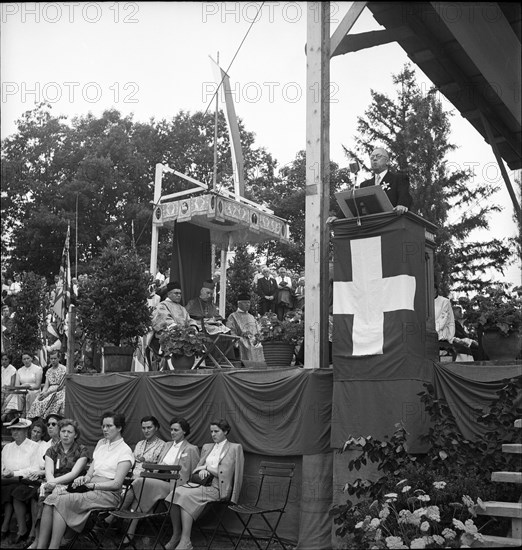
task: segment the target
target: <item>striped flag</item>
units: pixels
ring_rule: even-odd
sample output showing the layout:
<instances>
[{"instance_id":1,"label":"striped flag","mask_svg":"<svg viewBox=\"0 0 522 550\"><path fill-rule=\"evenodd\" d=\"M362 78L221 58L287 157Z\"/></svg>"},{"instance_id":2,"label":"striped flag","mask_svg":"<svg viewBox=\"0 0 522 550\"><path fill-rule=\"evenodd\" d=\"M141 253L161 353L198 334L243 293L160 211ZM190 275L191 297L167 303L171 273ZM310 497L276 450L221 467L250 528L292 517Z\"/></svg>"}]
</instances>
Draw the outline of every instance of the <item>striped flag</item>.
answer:
<instances>
[{"instance_id":1,"label":"striped flag","mask_svg":"<svg viewBox=\"0 0 522 550\"><path fill-rule=\"evenodd\" d=\"M68 225L66 238L63 251L59 274L59 279L55 293L55 299L53 307L53 312L58 334L62 335L66 334L66 327L67 315L71 301L71 295L72 291L71 284L71 273L69 252L70 232L70 225Z\"/></svg>"}]
</instances>

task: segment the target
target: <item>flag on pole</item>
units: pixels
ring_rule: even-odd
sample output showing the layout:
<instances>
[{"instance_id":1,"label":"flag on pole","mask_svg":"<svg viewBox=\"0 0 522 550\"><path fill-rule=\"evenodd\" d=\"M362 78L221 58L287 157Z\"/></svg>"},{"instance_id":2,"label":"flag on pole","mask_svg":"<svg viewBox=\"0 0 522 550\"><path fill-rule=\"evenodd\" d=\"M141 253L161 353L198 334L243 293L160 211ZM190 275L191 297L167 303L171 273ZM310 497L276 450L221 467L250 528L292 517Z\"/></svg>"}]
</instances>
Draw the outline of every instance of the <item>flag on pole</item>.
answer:
<instances>
[{"instance_id":1,"label":"flag on pole","mask_svg":"<svg viewBox=\"0 0 522 550\"><path fill-rule=\"evenodd\" d=\"M71 274L69 250L70 236L70 225L68 225L66 238L63 251L59 274L59 279L55 293L55 299L53 307L53 312L58 333L61 336L66 335L66 328L67 316L71 299Z\"/></svg>"},{"instance_id":2,"label":"flag on pole","mask_svg":"<svg viewBox=\"0 0 522 550\"><path fill-rule=\"evenodd\" d=\"M223 86L226 107L225 112L225 116L229 133L231 148L235 194L237 195L244 196L244 163L239 130L230 83L230 79L227 73L209 56L214 74L214 78L218 86L218 93L220 86Z\"/></svg>"}]
</instances>

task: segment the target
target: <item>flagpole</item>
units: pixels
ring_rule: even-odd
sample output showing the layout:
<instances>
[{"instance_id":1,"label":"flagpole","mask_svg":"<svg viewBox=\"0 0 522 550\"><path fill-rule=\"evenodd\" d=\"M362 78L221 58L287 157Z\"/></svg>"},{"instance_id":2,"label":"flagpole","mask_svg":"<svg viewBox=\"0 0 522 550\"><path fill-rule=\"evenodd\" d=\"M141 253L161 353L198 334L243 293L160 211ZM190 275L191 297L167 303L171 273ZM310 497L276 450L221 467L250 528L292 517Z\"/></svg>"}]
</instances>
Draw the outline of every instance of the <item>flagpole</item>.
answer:
<instances>
[{"instance_id":1,"label":"flagpole","mask_svg":"<svg viewBox=\"0 0 522 550\"><path fill-rule=\"evenodd\" d=\"M213 178L213 189L215 193L217 189L217 150L218 128L218 120L219 98L219 83L218 88L216 92L215 100L216 104L215 108L214 127L214 137ZM213 278L215 269L216 261L216 245L212 243L211 248L211 277ZM217 53L217 62L219 66L219 50Z\"/></svg>"},{"instance_id":2,"label":"flagpole","mask_svg":"<svg viewBox=\"0 0 522 550\"><path fill-rule=\"evenodd\" d=\"M75 223L75 276L77 279L78 275L78 196L79 194L77 192L76 197L76 202Z\"/></svg>"}]
</instances>

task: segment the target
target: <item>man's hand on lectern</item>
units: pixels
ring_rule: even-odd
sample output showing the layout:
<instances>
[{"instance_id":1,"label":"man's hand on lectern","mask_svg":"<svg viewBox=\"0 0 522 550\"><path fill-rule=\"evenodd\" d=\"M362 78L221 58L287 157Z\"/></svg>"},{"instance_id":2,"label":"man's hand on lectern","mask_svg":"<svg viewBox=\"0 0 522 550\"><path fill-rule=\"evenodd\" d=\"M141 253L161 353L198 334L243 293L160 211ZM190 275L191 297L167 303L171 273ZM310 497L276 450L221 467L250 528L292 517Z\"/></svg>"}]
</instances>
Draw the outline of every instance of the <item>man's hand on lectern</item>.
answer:
<instances>
[{"instance_id":1,"label":"man's hand on lectern","mask_svg":"<svg viewBox=\"0 0 522 550\"><path fill-rule=\"evenodd\" d=\"M398 205L394 207L394 211L399 215L401 215L407 212L408 210L408 208L402 205Z\"/></svg>"},{"instance_id":2,"label":"man's hand on lectern","mask_svg":"<svg viewBox=\"0 0 522 550\"><path fill-rule=\"evenodd\" d=\"M337 216L329 216L326 221L326 224L329 225L338 219Z\"/></svg>"}]
</instances>

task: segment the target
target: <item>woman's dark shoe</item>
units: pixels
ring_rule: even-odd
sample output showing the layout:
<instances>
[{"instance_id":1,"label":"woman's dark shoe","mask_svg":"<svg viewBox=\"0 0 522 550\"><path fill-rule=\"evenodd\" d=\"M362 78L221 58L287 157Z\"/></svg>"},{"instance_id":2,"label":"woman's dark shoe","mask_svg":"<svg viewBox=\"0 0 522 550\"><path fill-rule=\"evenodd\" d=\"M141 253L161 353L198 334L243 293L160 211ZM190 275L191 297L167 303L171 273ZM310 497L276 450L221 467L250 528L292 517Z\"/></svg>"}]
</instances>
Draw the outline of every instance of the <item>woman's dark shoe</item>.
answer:
<instances>
[{"instance_id":1,"label":"woman's dark shoe","mask_svg":"<svg viewBox=\"0 0 522 550\"><path fill-rule=\"evenodd\" d=\"M9 536L10 532L7 530L8 531L3 531L3 529L0 533L1 533L1 540L3 540L7 538Z\"/></svg>"}]
</instances>

